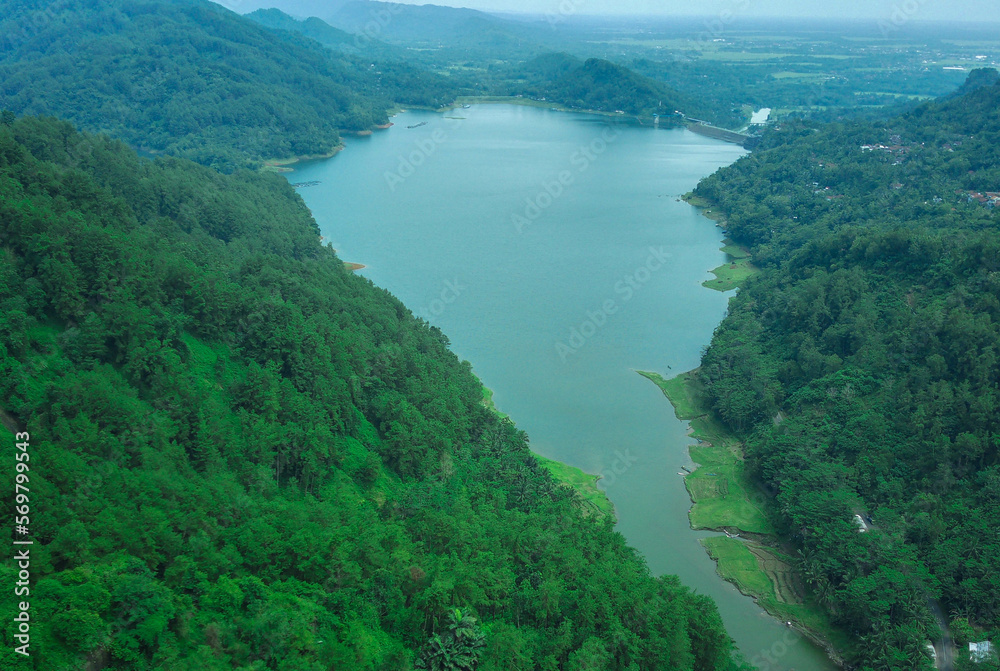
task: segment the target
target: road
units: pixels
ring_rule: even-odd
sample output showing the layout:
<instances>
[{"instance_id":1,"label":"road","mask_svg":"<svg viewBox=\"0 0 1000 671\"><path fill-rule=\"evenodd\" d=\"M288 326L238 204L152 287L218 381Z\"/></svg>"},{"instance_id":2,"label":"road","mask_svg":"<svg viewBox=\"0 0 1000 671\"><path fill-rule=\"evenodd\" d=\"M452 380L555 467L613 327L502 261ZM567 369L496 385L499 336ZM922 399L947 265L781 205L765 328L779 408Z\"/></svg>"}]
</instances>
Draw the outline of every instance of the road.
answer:
<instances>
[{"instance_id":1,"label":"road","mask_svg":"<svg viewBox=\"0 0 1000 671\"><path fill-rule=\"evenodd\" d=\"M933 643L936 657L936 668L940 671L954 671L956 654L956 647L946 619L938 601L928 597L927 603L942 633L941 638ZM874 523L865 521L871 519L867 511L857 508L854 512L865 530L872 530L877 527Z\"/></svg>"},{"instance_id":2,"label":"road","mask_svg":"<svg viewBox=\"0 0 1000 671\"><path fill-rule=\"evenodd\" d=\"M946 619L938 602L933 599L928 599L928 605L938 624L942 632L942 636L940 640L935 642L934 645L937 657L937 668L940 671L954 671L954 662L956 654L956 648Z\"/></svg>"}]
</instances>

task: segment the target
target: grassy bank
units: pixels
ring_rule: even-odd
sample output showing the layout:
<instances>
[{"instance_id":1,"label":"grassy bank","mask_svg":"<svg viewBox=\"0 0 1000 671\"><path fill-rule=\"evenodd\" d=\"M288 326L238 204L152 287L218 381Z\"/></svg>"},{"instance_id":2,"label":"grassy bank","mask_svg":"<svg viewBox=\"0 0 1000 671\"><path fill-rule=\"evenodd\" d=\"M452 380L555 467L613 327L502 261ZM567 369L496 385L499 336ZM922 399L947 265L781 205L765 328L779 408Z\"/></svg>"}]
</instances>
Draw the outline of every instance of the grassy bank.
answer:
<instances>
[{"instance_id":1,"label":"grassy bank","mask_svg":"<svg viewBox=\"0 0 1000 671\"><path fill-rule=\"evenodd\" d=\"M750 252L745 248L726 238L721 249L728 257L727 262L710 271L715 275L715 279L706 281L702 284L707 288L723 292L730 291L740 286L746 279L755 274L759 270L752 264ZM718 226L725 229L725 216L714 208L714 204L707 200L689 192L681 197L684 201L700 209L702 215L716 222Z\"/></svg>"},{"instance_id":2,"label":"grassy bank","mask_svg":"<svg viewBox=\"0 0 1000 671\"><path fill-rule=\"evenodd\" d=\"M779 620L793 622L795 627L836 656L835 651L847 648L851 642L830 625L828 618L812 597L794 568L794 560L777 550L779 539L766 511L768 498L756 485L746 470L741 444L716 417L695 369L669 379L655 372L636 371L658 386L672 405L678 418L689 422L691 436L699 442L690 448L690 456L697 466L684 480L693 503L689 517L692 528L725 531L733 537L721 536L703 539L702 544L716 562L720 576L736 585L741 592L754 598L761 607ZM741 534L751 534L754 539L740 538Z\"/></svg>"},{"instance_id":3,"label":"grassy bank","mask_svg":"<svg viewBox=\"0 0 1000 671\"><path fill-rule=\"evenodd\" d=\"M693 503L689 516L692 528L725 531L728 535L703 539L702 543L717 565L719 575L737 586L741 593L751 596L771 615L796 627L838 659L838 650L848 649L852 644L842 633L832 627L827 616L815 601L794 568L794 561L775 548L781 545L766 509L769 499L758 487L746 469L741 443L715 415L697 369L668 379L655 372L637 371L658 386L672 405L678 418L689 422L691 436L699 442L690 447L690 456L697 466L684 480ZM712 271L716 279L704 282L702 286L719 291L729 291L736 288L758 270L752 265L749 251L726 238L722 250L728 257L727 263ZM689 192L682 198L725 229L725 216L710 202Z\"/></svg>"},{"instance_id":4,"label":"grassy bank","mask_svg":"<svg viewBox=\"0 0 1000 671\"><path fill-rule=\"evenodd\" d=\"M600 476L589 474L575 467L534 454L535 458L546 468L557 482L570 487L576 491L578 499L585 514L592 514L614 516L614 506L604 493L597 486ZM509 419L509 416L499 411L493 400L493 391L484 386L482 388L483 397L482 402L490 411L503 418Z\"/></svg>"},{"instance_id":5,"label":"grassy bank","mask_svg":"<svg viewBox=\"0 0 1000 671\"><path fill-rule=\"evenodd\" d=\"M554 479L562 484L572 487L576 492L585 514L595 514L603 516L614 516L614 506L604 493L597 486L600 476L589 474L577 468L535 454L536 459L551 473Z\"/></svg>"},{"instance_id":6,"label":"grassy bank","mask_svg":"<svg viewBox=\"0 0 1000 671\"><path fill-rule=\"evenodd\" d=\"M318 160L331 158L344 149L345 145L341 143L328 152L314 155L305 155L275 159L269 159L264 161L261 170L282 173L293 172L294 170L291 166L303 161Z\"/></svg>"},{"instance_id":7,"label":"grassy bank","mask_svg":"<svg viewBox=\"0 0 1000 671\"><path fill-rule=\"evenodd\" d=\"M496 406L493 399L494 392L483 385L482 390L483 397L482 402L485 407L495 414L504 419L510 419L508 415L500 411Z\"/></svg>"},{"instance_id":8,"label":"grassy bank","mask_svg":"<svg viewBox=\"0 0 1000 671\"><path fill-rule=\"evenodd\" d=\"M794 626L818 644L828 650L835 659L839 658L838 650L848 649L851 645L850 639L842 632L832 627L827 617L806 588L800 576L793 568L793 559L770 547L736 538L716 537L701 540L702 544L717 563L720 576L735 585L741 593L752 597L767 612L783 622L792 622Z\"/></svg>"},{"instance_id":9,"label":"grassy bank","mask_svg":"<svg viewBox=\"0 0 1000 671\"><path fill-rule=\"evenodd\" d=\"M764 496L752 485L746 473L739 442L732 438L711 411L694 371L667 379L654 372L636 371L658 386L674 407L678 418L690 422L691 436L700 442L690 448L691 458L700 466L685 478L685 483L694 504L689 515L692 529L737 530L759 534L773 534L774 530L763 508Z\"/></svg>"},{"instance_id":10,"label":"grassy bank","mask_svg":"<svg viewBox=\"0 0 1000 671\"><path fill-rule=\"evenodd\" d=\"M724 292L735 289L751 276L757 273L758 269L752 264L749 251L726 238L722 250L728 257L727 262L711 271L717 279L704 281L703 285L707 288Z\"/></svg>"}]
</instances>

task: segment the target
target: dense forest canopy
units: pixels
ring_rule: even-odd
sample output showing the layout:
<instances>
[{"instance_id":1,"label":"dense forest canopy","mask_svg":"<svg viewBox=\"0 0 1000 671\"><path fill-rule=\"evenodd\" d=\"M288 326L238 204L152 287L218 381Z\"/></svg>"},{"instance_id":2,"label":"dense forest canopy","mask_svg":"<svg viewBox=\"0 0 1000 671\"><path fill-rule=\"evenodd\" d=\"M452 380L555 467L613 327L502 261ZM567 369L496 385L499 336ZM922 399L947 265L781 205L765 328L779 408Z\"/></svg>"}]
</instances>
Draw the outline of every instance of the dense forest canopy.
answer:
<instances>
[{"instance_id":1,"label":"dense forest canopy","mask_svg":"<svg viewBox=\"0 0 1000 671\"><path fill-rule=\"evenodd\" d=\"M493 63L478 77L460 70L449 72L448 81L454 93L520 97L560 104L570 108L614 113L619 111L648 119L655 115L672 116L678 107L684 107L686 112L716 118L713 108L683 97L664 84L603 59L580 59L563 52L549 52L526 39L519 39L520 48L514 49L506 44L492 45L478 25L490 18L480 13L441 7L422 7L402 9L403 6L386 5L384 22L409 39L406 47L385 44L376 38L383 32L379 20L367 27L359 22L361 10L351 4L344 8L358 15L357 21L344 24L356 32L351 34L333 27L318 18L298 20L276 9L254 11L248 18L271 28L297 32L338 51L352 53L363 47L366 52L381 54L388 58L405 58L430 69L451 67L455 62L487 63L501 54L505 60L502 64ZM426 49L414 47L428 40L440 42L440 48ZM400 17L409 17L413 25L400 30ZM438 25L433 20L440 13L453 19ZM518 55L545 52L522 61ZM413 85L427 87L427 82L418 82Z\"/></svg>"},{"instance_id":2,"label":"dense forest canopy","mask_svg":"<svg viewBox=\"0 0 1000 671\"><path fill-rule=\"evenodd\" d=\"M719 414L745 438L747 459L776 497L779 522L800 548L802 571L836 621L861 640L859 666L868 670L928 668L924 642L939 636L932 612L939 600L959 644L1000 634L1000 286L1000 89L995 72L974 72L961 96L927 104L890 121L834 124L787 123L764 136L760 149L700 183L696 193L720 205L732 237L749 246L763 270L738 293L705 355L701 371ZM852 517L871 517L872 530L860 534Z\"/></svg>"},{"instance_id":3,"label":"dense forest canopy","mask_svg":"<svg viewBox=\"0 0 1000 671\"><path fill-rule=\"evenodd\" d=\"M0 414L6 429L31 433L32 535L33 669L305 670L434 668L443 656L477 661L479 669L723 670L733 668L730 642L711 599L691 593L673 577L655 578L607 519L584 515L573 491L554 482L529 451L525 434L483 407L481 383L447 348L447 339L384 291L346 271L293 189L280 176L240 171L228 176L177 158L142 159L117 140L77 133L66 121L4 114L0 126ZM10 626L5 626L1 668L25 668L14 652ZM16 605L8 598L0 604L5 621L12 622ZM0 570L11 585L16 568L7 561ZM13 517L13 496L4 496L5 511Z\"/></svg>"},{"instance_id":4,"label":"dense forest canopy","mask_svg":"<svg viewBox=\"0 0 1000 671\"><path fill-rule=\"evenodd\" d=\"M637 74L624 67L602 59L593 58L582 61L566 53L548 53L512 69L510 91L562 104L572 108L624 113L647 118L657 115L672 117L680 105L680 96L665 85Z\"/></svg>"},{"instance_id":5,"label":"dense forest canopy","mask_svg":"<svg viewBox=\"0 0 1000 671\"><path fill-rule=\"evenodd\" d=\"M327 153L340 143L340 130L364 130L387 121L386 111L395 102L441 104L454 96L440 77L400 64L374 64L357 56L338 54L292 32L268 30L208 0L69 0L54 4L28 0L0 0L0 104L18 114L55 114L89 130L107 132L144 151L169 153L225 169L258 164L264 159Z\"/></svg>"},{"instance_id":6,"label":"dense forest canopy","mask_svg":"<svg viewBox=\"0 0 1000 671\"><path fill-rule=\"evenodd\" d=\"M287 671L440 669L547 671L728 671L739 666L714 604L668 576L655 578L607 519L595 517L530 454L527 435L483 407L481 383L448 349L448 339L384 291L346 271L287 180L249 170L270 159L329 153L347 132L383 124L398 103L439 109L461 95L514 96L674 124L676 111L731 127L741 127L752 104L840 113L843 106L883 106L953 85L950 69L921 78L897 67L902 55L827 54L852 63L840 69L795 52L737 65L733 49L684 55L652 39L636 42L452 8L368 2L296 3L328 14L302 21L271 9L244 18L209 0L0 0L0 428L0 434L31 434L32 548L33 668ZM832 618L859 642L852 664L865 671L928 669L940 611L958 643L1000 636L1000 75L983 68L952 95L880 121L785 121L763 135L755 152L702 182L696 191L724 211L729 235L750 248L761 271L737 294L704 357L700 374L718 414L743 439L750 469L774 497L774 520L798 550L799 568ZM13 651L14 602L6 600L2 669L26 668Z\"/></svg>"}]
</instances>

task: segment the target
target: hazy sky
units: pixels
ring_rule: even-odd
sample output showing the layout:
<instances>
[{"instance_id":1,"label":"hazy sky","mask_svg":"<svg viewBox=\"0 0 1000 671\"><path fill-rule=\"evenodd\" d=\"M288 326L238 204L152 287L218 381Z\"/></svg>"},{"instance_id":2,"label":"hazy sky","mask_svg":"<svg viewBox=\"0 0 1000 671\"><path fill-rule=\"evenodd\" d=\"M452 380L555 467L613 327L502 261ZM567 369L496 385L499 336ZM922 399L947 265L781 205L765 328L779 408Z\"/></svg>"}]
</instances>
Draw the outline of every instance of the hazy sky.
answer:
<instances>
[{"instance_id":1,"label":"hazy sky","mask_svg":"<svg viewBox=\"0 0 1000 671\"><path fill-rule=\"evenodd\" d=\"M824 16L841 18L888 19L895 14L916 20L997 21L998 0L695 0L435 0L431 4L467 7L491 11L511 11L544 14L551 12L577 14L677 14L708 16L719 15L727 11L736 16L779 16L812 17ZM409 4L428 4L427 0L397 0Z\"/></svg>"}]
</instances>

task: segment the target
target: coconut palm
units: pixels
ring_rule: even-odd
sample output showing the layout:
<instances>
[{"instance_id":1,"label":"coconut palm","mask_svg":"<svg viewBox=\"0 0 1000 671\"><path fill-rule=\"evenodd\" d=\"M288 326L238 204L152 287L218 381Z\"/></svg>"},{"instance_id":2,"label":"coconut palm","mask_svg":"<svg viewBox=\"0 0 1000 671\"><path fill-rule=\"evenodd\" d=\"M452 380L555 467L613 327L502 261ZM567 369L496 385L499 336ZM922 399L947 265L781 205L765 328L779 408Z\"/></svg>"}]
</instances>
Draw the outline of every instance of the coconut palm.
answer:
<instances>
[{"instance_id":1,"label":"coconut palm","mask_svg":"<svg viewBox=\"0 0 1000 671\"><path fill-rule=\"evenodd\" d=\"M461 609L455 609L450 612L447 630L443 635L436 634L429 640L415 664L415 668L424 671L475 671L481 650L485 645L485 636L476 624L476 618L462 613Z\"/></svg>"}]
</instances>

